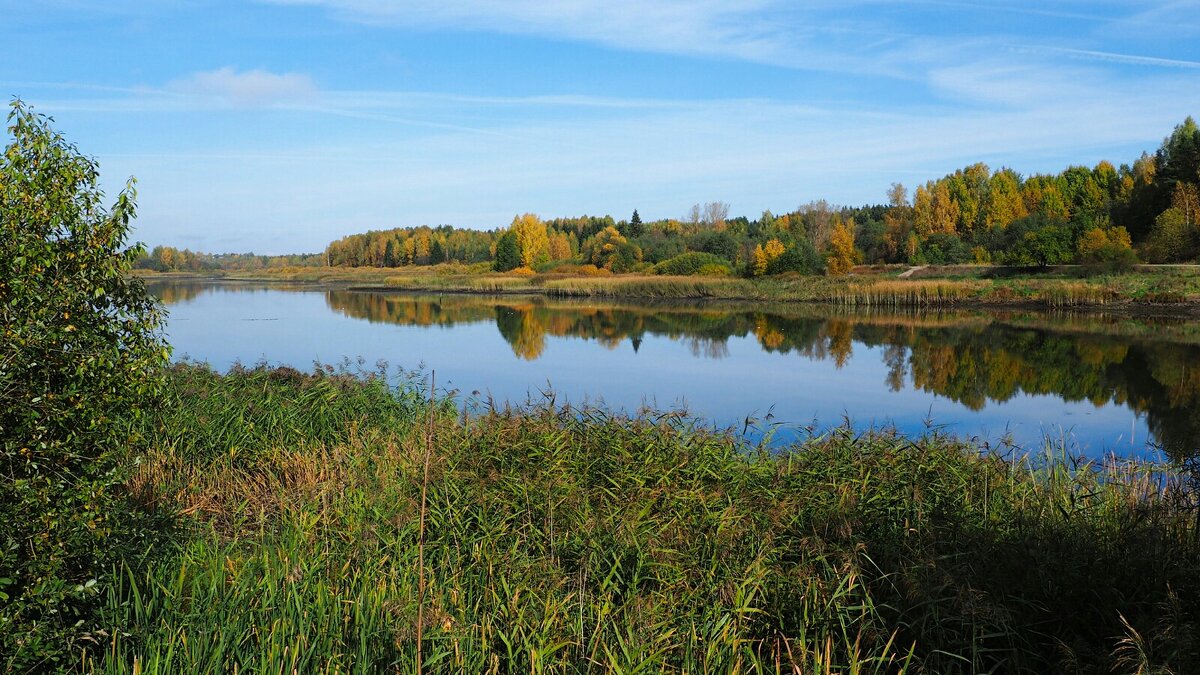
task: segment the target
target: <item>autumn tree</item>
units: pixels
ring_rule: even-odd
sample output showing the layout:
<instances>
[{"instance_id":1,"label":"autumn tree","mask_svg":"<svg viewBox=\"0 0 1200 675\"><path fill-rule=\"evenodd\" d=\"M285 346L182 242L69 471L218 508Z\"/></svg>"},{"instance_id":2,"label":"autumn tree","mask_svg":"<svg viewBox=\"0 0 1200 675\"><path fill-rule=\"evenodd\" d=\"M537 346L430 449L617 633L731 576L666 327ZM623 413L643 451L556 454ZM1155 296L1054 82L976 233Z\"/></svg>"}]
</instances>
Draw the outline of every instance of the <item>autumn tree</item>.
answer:
<instances>
[{"instance_id":1,"label":"autumn tree","mask_svg":"<svg viewBox=\"0 0 1200 675\"><path fill-rule=\"evenodd\" d=\"M1077 245L1080 263L1093 270L1108 271L1128 269L1137 263L1137 257L1133 250L1130 236L1125 227L1101 227L1097 226L1089 229L1082 234Z\"/></svg>"},{"instance_id":2,"label":"autumn tree","mask_svg":"<svg viewBox=\"0 0 1200 675\"><path fill-rule=\"evenodd\" d=\"M778 239L772 238L765 245L761 244L756 245L753 254L753 263L752 272L754 276L762 276L767 274L770 265L786 251L785 247Z\"/></svg>"},{"instance_id":3,"label":"autumn tree","mask_svg":"<svg viewBox=\"0 0 1200 675\"><path fill-rule=\"evenodd\" d=\"M1180 211L1183 215L1185 223L1190 226L1196 225L1200 220L1200 190L1195 182L1178 181L1172 193L1171 207Z\"/></svg>"},{"instance_id":4,"label":"autumn tree","mask_svg":"<svg viewBox=\"0 0 1200 675\"><path fill-rule=\"evenodd\" d=\"M554 231L548 231L547 254L550 260L554 261L565 260L571 257L573 253L569 236L565 233Z\"/></svg>"},{"instance_id":5,"label":"autumn tree","mask_svg":"<svg viewBox=\"0 0 1200 675\"><path fill-rule=\"evenodd\" d=\"M1145 244L1146 257L1152 262L1163 263L1183 262L1195 258L1197 246L1197 237L1193 227L1188 222L1184 212L1176 208L1168 208L1157 217Z\"/></svg>"},{"instance_id":6,"label":"autumn tree","mask_svg":"<svg viewBox=\"0 0 1200 675\"><path fill-rule=\"evenodd\" d=\"M918 186L914 199L915 228L919 235L926 236L936 233L954 233L959 216L959 205L952 199L946 181L930 181L925 187Z\"/></svg>"},{"instance_id":7,"label":"autumn tree","mask_svg":"<svg viewBox=\"0 0 1200 675\"><path fill-rule=\"evenodd\" d=\"M614 227L607 227L592 238L584 243L582 252L584 259L600 268L608 269L614 272L623 272L628 271L642 261L642 250L631 243Z\"/></svg>"},{"instance_id":8,"label":"autumn tree","mask_svg":"<svg viewBox=\"0 0 1200 675\"><path fill-rule=\"evenodd\" d=\"M884 215L884 248L888 259L892 261L907 260L905 253L905 244L913 227L914 214L908 200L907 190L902 183L893 183L888 192L889 208Z\"/></svg>"},{"instance_id":9,"label":"autumn tree","mask_svg":"<svg viewBox=\"0 0 1200 675\"><path fill-rule=\"evenodd\" d=\"M1021 188L1021 179L1019 175L1010 169L1000 169L993 174L989 180L985 208L986 212L985 223L986 227L1005 227L1012 222L1028 215Z\"/></svg>"},{"instance_id":10,"label":"autumn tree","mask_svg":"<svg viewBox=\"0 0 1200 675\"><path fill-rule=\"evenodd\" d=\"M857 256L854 239L854 221L843 221L838 218L830 237L830 244L826 262L826 270L827 274L838 276L847 274L856 262Z\"/></svg>"},{"instance_id":11,"label":"autumn tree","mask_svg":"<svg viewBox=\"0 0 1200 675\"><path fill-rule=\"evenodd\" d=\"M546 255L549 243L545 224L535 214L527 213L520 216L514 217L509 229L515 235L520 253L520 265L526 267L531 267L538 260Z\"/></svg>"}]
</instances>

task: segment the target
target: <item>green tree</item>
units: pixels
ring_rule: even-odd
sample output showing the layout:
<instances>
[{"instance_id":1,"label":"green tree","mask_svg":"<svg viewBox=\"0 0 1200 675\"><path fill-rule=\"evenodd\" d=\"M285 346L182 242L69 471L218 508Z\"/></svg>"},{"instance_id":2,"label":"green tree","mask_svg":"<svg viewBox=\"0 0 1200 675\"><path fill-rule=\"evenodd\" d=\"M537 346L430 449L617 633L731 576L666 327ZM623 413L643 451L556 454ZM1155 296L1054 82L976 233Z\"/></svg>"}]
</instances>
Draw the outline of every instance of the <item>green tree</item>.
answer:
<instances>
[{"instance_id":1,"label":"green tree","mask_svg":"<svg viewBox=\"0 0 1200 675\"><path fill-rule=\"evenodd\" d=\"M635 209L628 224L626 235L629 238L636 238L640 237L646 232L641 218L637 210Z\"/></svg>"},{"instance_id":2,"label":"green tree","mask_svg":"<svg viewBox=\"0 0 1200 675\"><path fill-rule=\"evenodd\" d=\"M431 265L434 265L446 262L447 258L445 249L440 239L433 239L430 250L429 260Z\"/></svg>"},{"instance_id":3,"label":"green tree","mask_svg":"<svg viewBox=\"0 0 1200 675\"><path fill-rule=\"evenodd\" d=\"M1030 216L1013 222L1002 231L1001 243L998 251L1006 264L1025 266L1043 266L1065 264L1072 262L1075 257L1075 249L1072 230L1067 224L1059 221L1052 221L1040 216Z\"/></svg>"},{"instance_id":4,"label":"green tree","mask_svg":"<svg viewBox=\"0 0 1200 675\"><path fill-rule=\"evenodd\" d=\"M516 234L510 231L503 234L497 242L494 264L494 268L498 271L509 271L518 267L521 265L521 252Z\"/></svg>"},{"instance_id":5,"label":"green tree","mask_svg":"<svg viewBox=\"0 0 1200 675\"><path fill-rule=\"evenodd\" d=\"M11 140L0 159L0 409L0 639L0 669L20 671L64 668L81 633L96 629L93 612L97 594L124 545L139 546L125 529L128 523L119 493L121 467L132 451L131 424L154 401L168 352L163 340L161 308L129 272L144 248L125 244L135 207L132 179L109 210L103 207L96 165L51 128L50 120L15 100L8 118Z\"/></svg>"},{"instance_id":6,"label":"green tree","mask_svg":"<svg viewBox=\"0 0 1200 675\"><path fill-rule=\"evenodd\" d=\"M1197 234L1187 220L1186 214L1178 208L1169 208L1158 216L1145 243L1145 255L1149 261L1159 263L1172 263L1190 260L1197 255Z\"/></svg>"}]
</instances>

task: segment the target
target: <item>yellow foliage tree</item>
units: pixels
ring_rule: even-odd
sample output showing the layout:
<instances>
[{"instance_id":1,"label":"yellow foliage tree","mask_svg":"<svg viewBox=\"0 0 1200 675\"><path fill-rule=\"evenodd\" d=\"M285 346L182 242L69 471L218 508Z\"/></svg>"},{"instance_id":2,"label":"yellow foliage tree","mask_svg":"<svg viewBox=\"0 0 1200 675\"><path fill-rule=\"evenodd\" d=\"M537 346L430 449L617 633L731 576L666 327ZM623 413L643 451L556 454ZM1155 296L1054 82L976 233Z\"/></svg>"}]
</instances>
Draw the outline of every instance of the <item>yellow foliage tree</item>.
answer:
<instances>
[{"instance_id":1,"label":"yellow foliage tree","mask_svg":"<svg viewBox=\"0 0 1200 675\"><path fill-rule=\"evenodd\" d=\"M568 236L563 233L556 232L548 235L548 252L550 259L556 261L570 258L572 254L572 248Z\"/></svg>"},{"instance_id":2,"label":"yellow foliage tree","mask_svg":"<svg viewBox=\"0 0 1200 675\"><path fill-rule=\"evenodd\" d=\"M837 222L830 237L829 255L827 259L827 273L831 275L843 275L848 273L855 263L857 255L854 238L853 220Z\"/></svg>"},{"instance_id":3,"label":"yellow foliage tree","mask_svg":"<svg viewBox=\"0 0 1200 675\"><path fill-rule=\"evenodd\" d=\"M760 244L755 247L753 254L753 272L755 276L761 276L766 274L771 262L780 257L786 250L784 245L777 239L772 238L764 245Z\"/></svg>"},{"instance_id":4,"label":"yellow foliage tree","mask_svg":"<svg viewBox=\"0 0 1200 675\"><path fill-rule=\"evenodd\" d=\"M535 214L527 213L520 216L514 217L510 229L516 237L520 251L521 266L530 267L540 257L547 253L549 242L545 225Z\"/></svg>"}]
</instances>

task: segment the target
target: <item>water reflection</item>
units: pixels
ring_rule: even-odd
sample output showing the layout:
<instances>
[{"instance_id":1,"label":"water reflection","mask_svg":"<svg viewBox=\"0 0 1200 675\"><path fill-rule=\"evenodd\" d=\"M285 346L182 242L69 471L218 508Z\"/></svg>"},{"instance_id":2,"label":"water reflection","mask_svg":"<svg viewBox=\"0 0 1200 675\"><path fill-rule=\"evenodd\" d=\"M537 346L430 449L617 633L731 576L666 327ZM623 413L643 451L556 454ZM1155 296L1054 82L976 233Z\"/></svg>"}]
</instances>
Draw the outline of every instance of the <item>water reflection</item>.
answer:
<instances>
[{"instance_id":1,"label":"water reflection","mask_svg":"<svg viewBox=\"0 0 1200 675\"><path fill-rule=\"evenodd\" d=\"M303 367L314 360L360 355L408 365L425 362L467 390L488 389L512 398L550 383L568 396L605 396L610 402L634 406L645 396L668 402L684 395L699 415L722 420L772 406L791 423L802 423L818 414L822 423L834 423L843 413L871 423L892 420L907 431L918 431L929 408L936 422L952 420L958 433L989 434L1011 422L1022 427L1026 446L1036 445L1038 425L1062 425L1092 448L1113 447L1118 438L1134 449L1148 432L1175 458L1191 457L1200 445L1200 321L1024 311L851 311L827 306L663 303L590 301L513 296L423 295L318 289L312 286L181 282L150 286L171 308L170 337L178 352L220 364L262 358Z\"/></svg>"},{"instance_id":2,"label":"water reflection","mask_svg":"<svg viewBox=\"0 0 1200 675\"><path fill-rule=\"evenodd\" d=\"M451 326L462 323L493 322L516 355L531 361L542 356L548 336L590 339L611 350L628 341L635 351L647 334L686 341L695 356L716 359L727 357L730 338L752 336L764 352L793 353L810 360L830 361L840 370L852 359L855 345L881 348L887 373L883 383L892 392L909 387L946 397L972 410L981 410L990 402L1002 402L1024 395L1051 395L1069 401L1088 401L1098 406L1113 402L1145 415L1150 432L1174 457L1200 448L1200 325L1187 321L1036 312L857 311L807 306L771 307L749 311L732 306L643 305L530 298L447 295L437 296L329 291L325 299L332 309L354 318L416 326Z\"/></svg>"}]
</instances>

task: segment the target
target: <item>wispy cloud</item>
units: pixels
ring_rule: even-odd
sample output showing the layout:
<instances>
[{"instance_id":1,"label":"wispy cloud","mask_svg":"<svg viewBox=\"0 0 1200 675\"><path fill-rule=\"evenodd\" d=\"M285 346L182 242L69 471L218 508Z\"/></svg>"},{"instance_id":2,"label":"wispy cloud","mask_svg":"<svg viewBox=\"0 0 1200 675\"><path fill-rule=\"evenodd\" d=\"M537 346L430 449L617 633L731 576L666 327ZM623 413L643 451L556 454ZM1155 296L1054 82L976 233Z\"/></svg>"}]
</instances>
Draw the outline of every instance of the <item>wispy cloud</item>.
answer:
<instances>
[{"instance_id":1,"label":"wispy cloud","mask_svg":"<svg viewBox=\"0 0 1200 675\"><path fill-rule=\"evenodd\" d=\"M241 147L235 139L197 154L135 154L102 158L149 177L143 184L142 238L165 243L197 226L177 214L196 212L248 235L243 248L261 248L265 236L292 230L291 248L315 250L342 233L380 227L443 223L479 227L501 226L517 212L535 211L548 216L595 212L621 214L636 207L649 217L682 216L689 204L715 199L731 202L736 212L755 216L761 209L786 210L817 197L850 204L881 200L890 182L920 183L976 161L1012 166L1023 173L1057 170L1070 163L1092 163L1102 158L1128 162L1200 103L1200 93L1178 95L1185 78L1150 80L1112 94L1089 88L1087 81L1066 90L1067 82L994 66L975 72L963 67L943 74L945 86L966 89L981 81L1003 88L1022 81L1028 89L1009 100L966 113L958 109L879 112L803 106L768 100L685 101L674 105L608 108L595 118L537 114L536 97L518 99L523 107L487 136L454 130L400 137L384 134L355 140L333 137L288 146L286 154ZM405 116L441 117L447 98L428 95L395 97L407 106ZM503 110L514 104L506 99L483 105L483 97L469 97L472 107ZM377 105L389 92L353 92L354 99ZM314 128L330 130L333 125L313 120Z\"/></svg>"},{"instance_id":2,"label":"wispy cloud","mask_svg":"<svg viewBox=\"0 0 1200 675\"><path fill-rule=\"evenodd\" d=\"M1164 58L1093 50L1058 48L1045 48L1044 51L1048 53L1065 55L1071 57L1131 65L1167 68L1200 69L1200 61Z\"/></svg>"},{"instance_id":3,"label":"wispy cloud","mask_svg":"<svg viewBox=\"0 0 1200 675\"><path fill-rule=\"evenodd\" d=\"M260 69L239 71L231 67L223 67L212 71L198 72L171 82L165 87L166 91L235 106L256 107L309 101L317 98L318 88L308 75L299 73L274 73Z\"/></svg>"},{"instance_id":4,"label":"wispy cloud","mask_svg":"<svg viewBox=\"0 0 1200 675\"><path fill-rule=\"evenodd\" d=\"M805 20L827 3L809 3L802 13L799 6L777 0L662 0L650 3L639 0L450 0L432 3L409 0L259 0L273 4L325 7L344 20L380 25L493 32L585 41L622 49L657 53L727 57L768 64L817 69L834 68L839 61L855 62L854 54L827 53L824 60L811 59L810 40L828 25Z\"/></svg>"}]
</instances>

